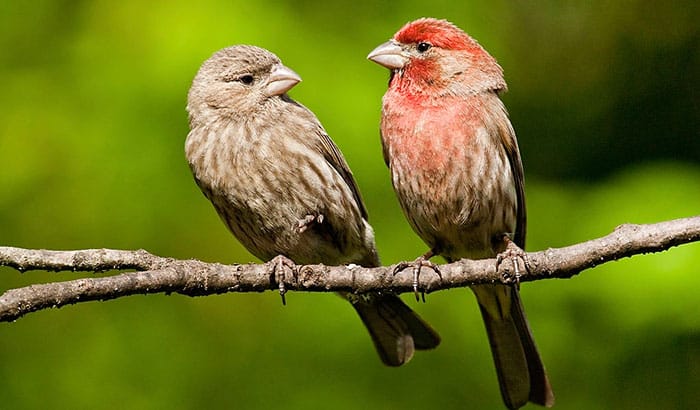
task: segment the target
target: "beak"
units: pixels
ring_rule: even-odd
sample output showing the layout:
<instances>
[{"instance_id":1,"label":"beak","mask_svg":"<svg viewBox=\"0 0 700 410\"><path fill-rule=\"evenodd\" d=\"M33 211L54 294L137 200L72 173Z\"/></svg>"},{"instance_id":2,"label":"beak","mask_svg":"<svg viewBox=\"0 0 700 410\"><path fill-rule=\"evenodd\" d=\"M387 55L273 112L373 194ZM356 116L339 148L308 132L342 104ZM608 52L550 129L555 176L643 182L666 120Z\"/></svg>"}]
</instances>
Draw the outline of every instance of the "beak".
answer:
<instances>
[{"instance_id":1,"label":"beak","mask_svg":"<svg viewBox=\"0 0 700 410\"><path fill-rule=\"evenodd\" d=\"M409 59L404 52L400 45L395 40L391 40L378 46L367 56L368 59L391 70L401 69L408 63Z\"/></svg>"},{"instance_id":2,"label":"beak","mask_svg":"<svg viewBox=\"0 0 700 410\"><path fill-rule=\"evenodd\" d=\"M299 75L289 68L280 64L275 66L270 74L266 88L266 94L269 96L282 95L292 88L302 80Z\"/></svg>"}]
</instances>

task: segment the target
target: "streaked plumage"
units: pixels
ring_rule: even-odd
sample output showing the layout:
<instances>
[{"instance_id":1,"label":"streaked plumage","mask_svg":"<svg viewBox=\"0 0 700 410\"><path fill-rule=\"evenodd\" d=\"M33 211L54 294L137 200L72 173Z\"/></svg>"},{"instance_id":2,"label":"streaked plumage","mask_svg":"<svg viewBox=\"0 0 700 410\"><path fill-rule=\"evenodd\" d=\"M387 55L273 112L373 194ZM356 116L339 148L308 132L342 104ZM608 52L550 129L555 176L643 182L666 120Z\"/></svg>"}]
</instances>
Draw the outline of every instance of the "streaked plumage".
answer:
<instances>
[{"instance_id":1,"label":"streaked plumage","mask_svg":"<svg viewBox=\"0 0 700 410\"><path fill-rule=\"evenodd\" d=\"M313 113L285 93L301 80L272 53L258 47L241 45L220 50L202 65L190 89L187 106L191 129L186 142L186 155L196 181L229 229L252 254L266 261L281 254L297 263L337 265L353 263L368 267L379 266L372 227L367 223L367 214L354 178L344 158ZM397 366L409 361L416 349L428 349L439 345L439 336L394 294L374 294L365 296L344 295L353 305L368 328L381 358L386 365Z\"/></svg>"},{"instance_id":2,"label":"streaked plumage","mask_svg":"<svg viewBox=\"0 0 700 410\"><path fill-rule=\"evenodd\" d=\"M447 260L492 258L505 250L507 234L519 247L524 248L526 225L523 170L516 138L505 108L497 94L506 89L500 65L474 40L448 21L425 18L406 24L393 38L370 53L368 58L392 70L389 88L383 98L381 132L385 160L391 171L393 185L403 209L412 227L430 247L432 254L444 256ZM553 405L554 397L524 314L516 286L483 285L472 287L479 303L491 346L504 402L510 408L519 408L529 401L548 406Z\"/></svg>"}]
</instances>

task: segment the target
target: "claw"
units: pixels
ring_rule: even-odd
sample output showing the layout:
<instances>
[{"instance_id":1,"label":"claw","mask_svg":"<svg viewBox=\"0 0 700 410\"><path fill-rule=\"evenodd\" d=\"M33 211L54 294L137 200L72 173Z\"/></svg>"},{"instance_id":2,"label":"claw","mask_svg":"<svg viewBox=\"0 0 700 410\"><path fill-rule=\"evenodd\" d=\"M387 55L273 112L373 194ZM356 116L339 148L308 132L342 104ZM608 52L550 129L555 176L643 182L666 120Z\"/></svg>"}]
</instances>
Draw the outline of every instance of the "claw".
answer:
<instances>
[{"instance_id":1,"label":"claw","mask_svg":"<svg viewBox=\"0 0 700 410\"><path fill-rule=\"evenodd\" d=\"M425 289L420 289L420 299L419 296L419 279L422 266L423 267L427 267L433 270L442 281L442 275L437 265L429 261L429 258L435 254L431 250L418 258L412 262L401 262L393 269L393 276L409 267L412 267L413 281L413 288L416 301L422 300L425 304Z\"/></svg>"},{"instance_id":2,"label":"claw","mask_svg":"<svg viewBox=\"0 0 700 410\"><path fill-rule=\"evenodd\" d=\"M530 264L529 259L526 253L506 235L502 238L506 244L506 249L497 255L496 260L496 268L498 269L502 262L507 259L512 259L514 278L510 278L508 274L504 274L504 282L508 283L515 282L516 286L518 286L521 275L520 262L526 272L530 272Z\"/></svg>"},{"instance_id":3,"label":"claw","mask_svg":"<svg viewBox=\"0 0 700 410\"><path fill-rule=\"evenodd\" d=\"M279 255L268 262L271 266L269 272L271 278L274 277L274 281L277 282L280 295L282 300L282 304L286 306L286 300L285 295L287 291L285 287L285 281L287 278L285 271L285 267L291 270L293 278L296 280L297 276L297 266L292 260L282 255Z\"/></svg>"},{"instance_id":4,"label":"claw","mask_svg":"<svg viewBox=\"0 0 700 410\"><path fill-rule=\"evenodd\" d=\"M312 214L308 214L297 222L297 226L299 233L305 232L309 227L315 223L322 224L325 218L323 214L314 215Z\"/></svg>"}]
</instances>

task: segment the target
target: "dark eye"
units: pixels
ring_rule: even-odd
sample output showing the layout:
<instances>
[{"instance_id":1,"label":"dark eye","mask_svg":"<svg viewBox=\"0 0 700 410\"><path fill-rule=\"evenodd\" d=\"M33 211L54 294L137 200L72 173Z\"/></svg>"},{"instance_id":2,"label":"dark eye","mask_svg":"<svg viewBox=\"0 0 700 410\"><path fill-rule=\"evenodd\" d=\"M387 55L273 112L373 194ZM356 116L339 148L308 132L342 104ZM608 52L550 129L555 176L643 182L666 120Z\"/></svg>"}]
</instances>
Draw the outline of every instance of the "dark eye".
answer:
<instances>
[{"instance_id":1,"label":"dark eye","mask_svg":"<svg viewBox=\"0 0 700 410\"><path fill-rule=\"evenodd\" d=\"M244 75L240 77L237 80L246 85L250 85L251 84L254 82L254 77L251 75Z\"/></svg>"},{"instance_id":2,"label":"dark eye","mask_svg":"<svg viewBox=\"0 0 700 410\"><path fill-rule=\"evenodd\" d=\"M433 46L429 43L425 42L421 42L417 44L417 48L418 52L422 53L430 49Z\"/></svg>"}]
</instances>

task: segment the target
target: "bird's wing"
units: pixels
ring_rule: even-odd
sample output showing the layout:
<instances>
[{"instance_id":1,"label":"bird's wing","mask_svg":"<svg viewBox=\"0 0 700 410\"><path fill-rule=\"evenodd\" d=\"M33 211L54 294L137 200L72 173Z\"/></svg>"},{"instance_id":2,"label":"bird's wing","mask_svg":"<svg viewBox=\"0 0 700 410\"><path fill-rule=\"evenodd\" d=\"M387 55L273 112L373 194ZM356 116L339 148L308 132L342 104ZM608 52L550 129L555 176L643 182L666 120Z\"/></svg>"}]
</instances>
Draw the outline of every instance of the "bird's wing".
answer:
<instances>
[{"instance_id":1,"label":"bird's wing","mask_svg":"<svg viewBox=\"0 0 700 410\"><path fill-rule=\"evenodd\" d=\"M516 228L513 240L521 249L525 249L526 227L526 211L524 185L524 173L523 166L514 129L508 118L508 115L503 106L504 115L499 117L503 119L498 123L499 136L508 157L515 185L517 197L517 217Z\"/></svg>"},{"instance_id":2,"label":"bird's wing","mask_svg":"<svg viewBox=\"0 0 700 410\"><path fill-rule=\"evenodd\" d=\"M336 145L324 130L321 128L317 131L320 138L318 139L319 143L317 148L328 162L340 175L344 180L352 193L363 218L367 221L368 217L366 208L360 194L359 188L347 163L339 149Z\"/></svg>"},{"instance_id":3,"label":"bird's wing","mask_svg":"<svg viewBox=\"0 0 700 410\"><path fill-rule=\"evenodd\" d=\"M385 141L385 138L383 138L383 134L380 128L380 139L382 147L382 152L385 163L389 168L391 167L390 162L390 158L388 145Z\"/></svg>"}]
</instances>

